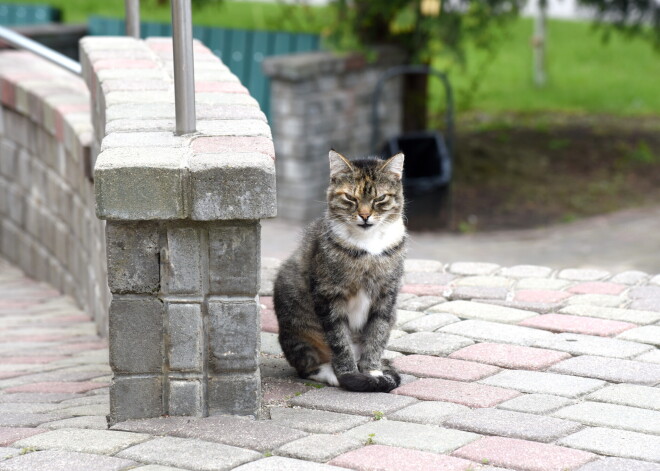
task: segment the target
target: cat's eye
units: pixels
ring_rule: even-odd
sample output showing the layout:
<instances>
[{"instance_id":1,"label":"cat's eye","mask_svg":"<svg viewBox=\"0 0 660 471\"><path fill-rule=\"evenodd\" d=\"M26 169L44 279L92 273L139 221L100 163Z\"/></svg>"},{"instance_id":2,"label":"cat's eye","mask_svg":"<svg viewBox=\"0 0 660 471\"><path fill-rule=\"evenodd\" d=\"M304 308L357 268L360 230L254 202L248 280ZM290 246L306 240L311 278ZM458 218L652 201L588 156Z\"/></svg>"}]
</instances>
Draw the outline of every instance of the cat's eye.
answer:
<instances>
[{"instance_id":1,"label":"cat's eye","mask_svg":"<svg viewBox=\"0 0 660 471\"><path fill-rule=\"evenodd\" d=\"M376 204L385 202L389 197L391 195L386 194L374 199L373 203L374 202Z\"/></svg>"},{"instance_id":2,"label":"cat's eye","mask_svg":"<svg viewBox=\"0 0 660 471\"><path fill-rule=\"evenodd\" d=\"M357 204L357 200L353 197L352 196L345 193L341 193L340 196L346 201L352 204Z\"/></svg>"}]
</instances>

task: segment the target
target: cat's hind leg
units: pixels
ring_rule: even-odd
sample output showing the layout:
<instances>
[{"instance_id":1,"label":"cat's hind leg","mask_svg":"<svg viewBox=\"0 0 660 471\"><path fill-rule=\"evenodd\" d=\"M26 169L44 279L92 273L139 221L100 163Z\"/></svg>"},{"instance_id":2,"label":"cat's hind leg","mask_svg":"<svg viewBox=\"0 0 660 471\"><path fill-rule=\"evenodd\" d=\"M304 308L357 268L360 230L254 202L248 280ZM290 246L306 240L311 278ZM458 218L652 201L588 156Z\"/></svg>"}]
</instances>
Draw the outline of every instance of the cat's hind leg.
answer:
<instances>
[{"instance_id":1,"label":"cat's hind leg","mask_svg":"<svg viewBox=\"0 0 660 471\"><path fill-rule=\"evenodd\" d=\"M339 383L330 362L331 352L320 332L309 331L303 332L296 332L280 329L280 333L279 338L282 349L289 363L294 367L301 378L307 378L334 386L338 386Z\"/></svg>"}]
</instances>

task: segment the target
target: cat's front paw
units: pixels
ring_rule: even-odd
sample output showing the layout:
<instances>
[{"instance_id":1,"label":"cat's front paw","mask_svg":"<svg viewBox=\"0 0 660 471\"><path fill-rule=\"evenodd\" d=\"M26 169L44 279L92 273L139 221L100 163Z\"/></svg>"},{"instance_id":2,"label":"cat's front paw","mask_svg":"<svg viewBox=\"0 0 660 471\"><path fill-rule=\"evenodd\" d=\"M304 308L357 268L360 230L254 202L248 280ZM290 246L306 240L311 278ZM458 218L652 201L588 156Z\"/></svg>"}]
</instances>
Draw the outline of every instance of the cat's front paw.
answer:
<instances>
[{"instance_id":1,"label":"cat's front paw","mask_svg":"<svg viewBox=\"0 0 660 471\"><path fill-rule=\"evenodd\" d=\"M321 382L335 387L339 386L339 382L335 373L330 363L321 364L317 373L310 375L309 378L315 381Z\"/></svg>"}]
</instances>

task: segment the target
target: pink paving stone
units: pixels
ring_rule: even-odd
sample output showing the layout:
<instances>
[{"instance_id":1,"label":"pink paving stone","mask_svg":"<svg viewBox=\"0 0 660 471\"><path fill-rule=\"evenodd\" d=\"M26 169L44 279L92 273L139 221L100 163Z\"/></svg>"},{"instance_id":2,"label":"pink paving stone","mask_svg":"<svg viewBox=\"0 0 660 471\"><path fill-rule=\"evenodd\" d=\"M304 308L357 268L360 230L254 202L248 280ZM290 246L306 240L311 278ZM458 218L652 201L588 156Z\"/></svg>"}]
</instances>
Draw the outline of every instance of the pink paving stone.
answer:
<instances>
[{"instance_id":1,"label":"pink paving stone","mask_svg":"<svg viewBox=\"0 0 660 471\"><path fill-rule=\"evenodd\" d=\"M414 294L420 296L443 296L443 293L447 290L447 286L443 285L416 284L406 284L401 288L400 292L403 293Z\"/></svg>"},{"instance_id":2,"label":"pink paving stone","mask_svg":"<svg viewBox=\"0 0 660 471\"><path fill-rule=\"evenodd\" d=\"M553 445L501 437L484 437L455 451L452 455L495 466L500 466L522 471L563 471L576 469L598 457L591 453Z\"/></svg>"},{"instance_id":3,"label":"pink paving stone","mask_svg":"<svg viewBox=\"0 0 660 471\"><path fill-rule=\"evenodd\" d=\"M571 294L565 292L554 290L520 290L515 293L514 301L540 303L556 303L562 301L571 296Z\"/></svg>"},{"instance_id":4,"label":"pink paving stone","mask_svg":"<svg viewBox=\"0 0 660 471\"><path fill-rule=\"evenodd\" d=\"M47 429L32 428L12 427L0 427L0 446L6 447L10 445L14 442L22 439L48 431Z\"/></svg>"},{"instance_id":5,"label":"pink paving stone","mask_svg":"<svg viewBox=\"0 0 660 471\"><path fill-rule=\"evenodd\" d=\"M262 309L261 314L261 331L266 332L275 333L279 333L279 327L277 319L274 310L270 309Z\"/></svg>"},{"instance_id":6,"label":"pink paving stone","mask_svg":"<svg viewBox=\"0 0 660 471\"><path fill-rule=\"evenodd\" d=\"M263 399L264 403L277 402L283 401L294 397L296 393L303 393L313 389L301 383L279 382L271 382L265 381L262 386Z\"/></svg>"},{"instance_id":7,"label":"pink paving stone","mask_svg":"<svg viewBox=\"0 0 660 471\"><path fill-rule=\"evenodd\" d=\"M618 295L628 287L621 284L606 282L585 282L576 285L570 288L569 291L576 294L593 294L614 295Z\"/></svg>"},{"instance_id":8,"label":"pink paving stone","mask_svg":"<svg viewBox=\"0 0 660 471\"><path fill-rule=\"evenodd\" d=\"M345 453L336 457L327 464L361 471L418 471L423 470L446 471L464 471L471 467L475 467L475 463L454 457L416 450L382 445L371 445Z\"/></svg>"},{"instance_id":9,"label":"pink paving stone","mask_svg":"<svg viewBox=\"0 0 660 471\"><path fill-rule=\"evenodd\" d=\"M272 296L260 296L259 298L260 304L264 305L266 308L270 309L274 309L274 305L273 298Z\"/></svg>"},{"instance_id":10,"label":"pink paving stone","mask_svg":"<svg viewBox=\"0 0 660 471\"><path fill-rule=\"evenodd\" d=\"M414 375L420 377L431 377L462 381L474 381L494 374L498 372L499 368L493 366L477 363L433 356L421 355L409 355L396 358L393 363L400 372Z\"/></svg>"},{"instance_id":11,"label":"pink paving stone","mask_svg":"<svg viewBox=\"0 0 660 471\"><path fill-rule=\"evenodd\" d=\"M107 343L103 341L98 342L90 342L80 343L62 344L51 348L56 353L72 353L89 350L97 350L107 348Z\"/></svg>"},{"instance_id":12,"label":"pink paving stone","mask_svg":"<svg viewBox=\"0 0 660 471\"><path fill-rule=\"evenodd\" d=\"M60 360L67 358L66 356L18 356L16 357L0 357L0 364L44 364Z\"/></svg>"},{"instance_id":13,"label":"pink paving stone","mask_svg":"<svg viewBox=\"0 0 660 471\"><path fill-rule=\"evenodd\" d=\"M0 379L6 379L15 377L20 376L24 374L29 374L26 372L20 372L13 371L9 372L0 372Z\"/></svg>"},{"instance_id":14,"label":"pink paving stone","mask_svg":"<svg viewBox=\"0 0 660 471\"><path fill-rule=\"evenodd\" d=\"M559 314L546 314L527 319L519 323L520 325L557 332L565 332L601 336L612 336L627 330L638 326L632 323L578 316Z\"/></svg>"},{"instance_id":15,"label":"pink paving stone","mask_svg":"<svg viewBox=\"0 0 660 471\"><path fill-rule=\"evenodd\" d=\"M195 82L195 92L211 92L234 93L246 94L250 92L241 84L236 82L207 81L206 81L200 82Z\"/></svg>"},{"instance_id":16,"label":"pink paving stone","mask_svg":"<svg viewBox=\"0 0 660 471\"><path fill-rule=\"evenodd\" d=\"M11 393L14 392L25 392L48 393L83 393L95 389L103 388L108 386L108 383L98 382L84 382L44 382L28 384L14 387L6 389L5 392Z\"/></svg>"},{"instance_id":17,"label":"pink paving stone","mask_svg":"<svg viewBox=\"0 0 660 471\"><path fill-rule=\"evenodd\" d=\"M201 137L194 140L192 144L193 152L198 153L249 152L260 153L268 155L272 158L275 158L273 143L271 139L257 136L253 137L231 136L216 136L212 137Z\"/></svg>"},{"instance_id":18,"label":"pink paving stone","mask_svg":"<svg viewBox=\"0 0 660 471\"><path fill-rule=\"evenodd\" d=\"M474 383L468 383L441 379L429 378L425 378L404 385L394 390L392 393L414 397L422 400L445 401L465 405L471 407L492 407L506 400L519 396L520 392L508 389Z\"/></svg>"},{"instance_id":19,"label":"pink paving stone","mask_svg":"<svg viewBox=\"0 0 660 471\"><path fill-rule=\"evenodd\" d=\"M484 342L465 347L449 355L450 358L481 362L506 368L519 369L542 370L562 360L569 358L570 354L563 352L531 347Z\"/></svg>"}]
</instances>

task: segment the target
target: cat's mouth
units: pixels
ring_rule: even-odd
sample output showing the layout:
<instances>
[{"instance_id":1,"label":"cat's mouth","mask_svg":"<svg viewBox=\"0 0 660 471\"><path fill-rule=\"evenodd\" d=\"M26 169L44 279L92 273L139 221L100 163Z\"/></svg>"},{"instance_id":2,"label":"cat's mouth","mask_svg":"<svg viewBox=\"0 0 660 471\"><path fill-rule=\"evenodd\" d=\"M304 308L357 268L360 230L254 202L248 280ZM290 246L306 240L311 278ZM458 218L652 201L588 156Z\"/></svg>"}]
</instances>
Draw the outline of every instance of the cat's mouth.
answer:
<instances>
[{"instance_id":1,"label":"cat's mouth","mask_svg":"<svg viewBox=\"0 0 660 471\"><path fill-rule=\"evenodd\" d=\"M358 226L362 228L364 230L366 230L373 226L373 224L363 223L365 224L358 224Z\"/></svg>"}]
</instances>

